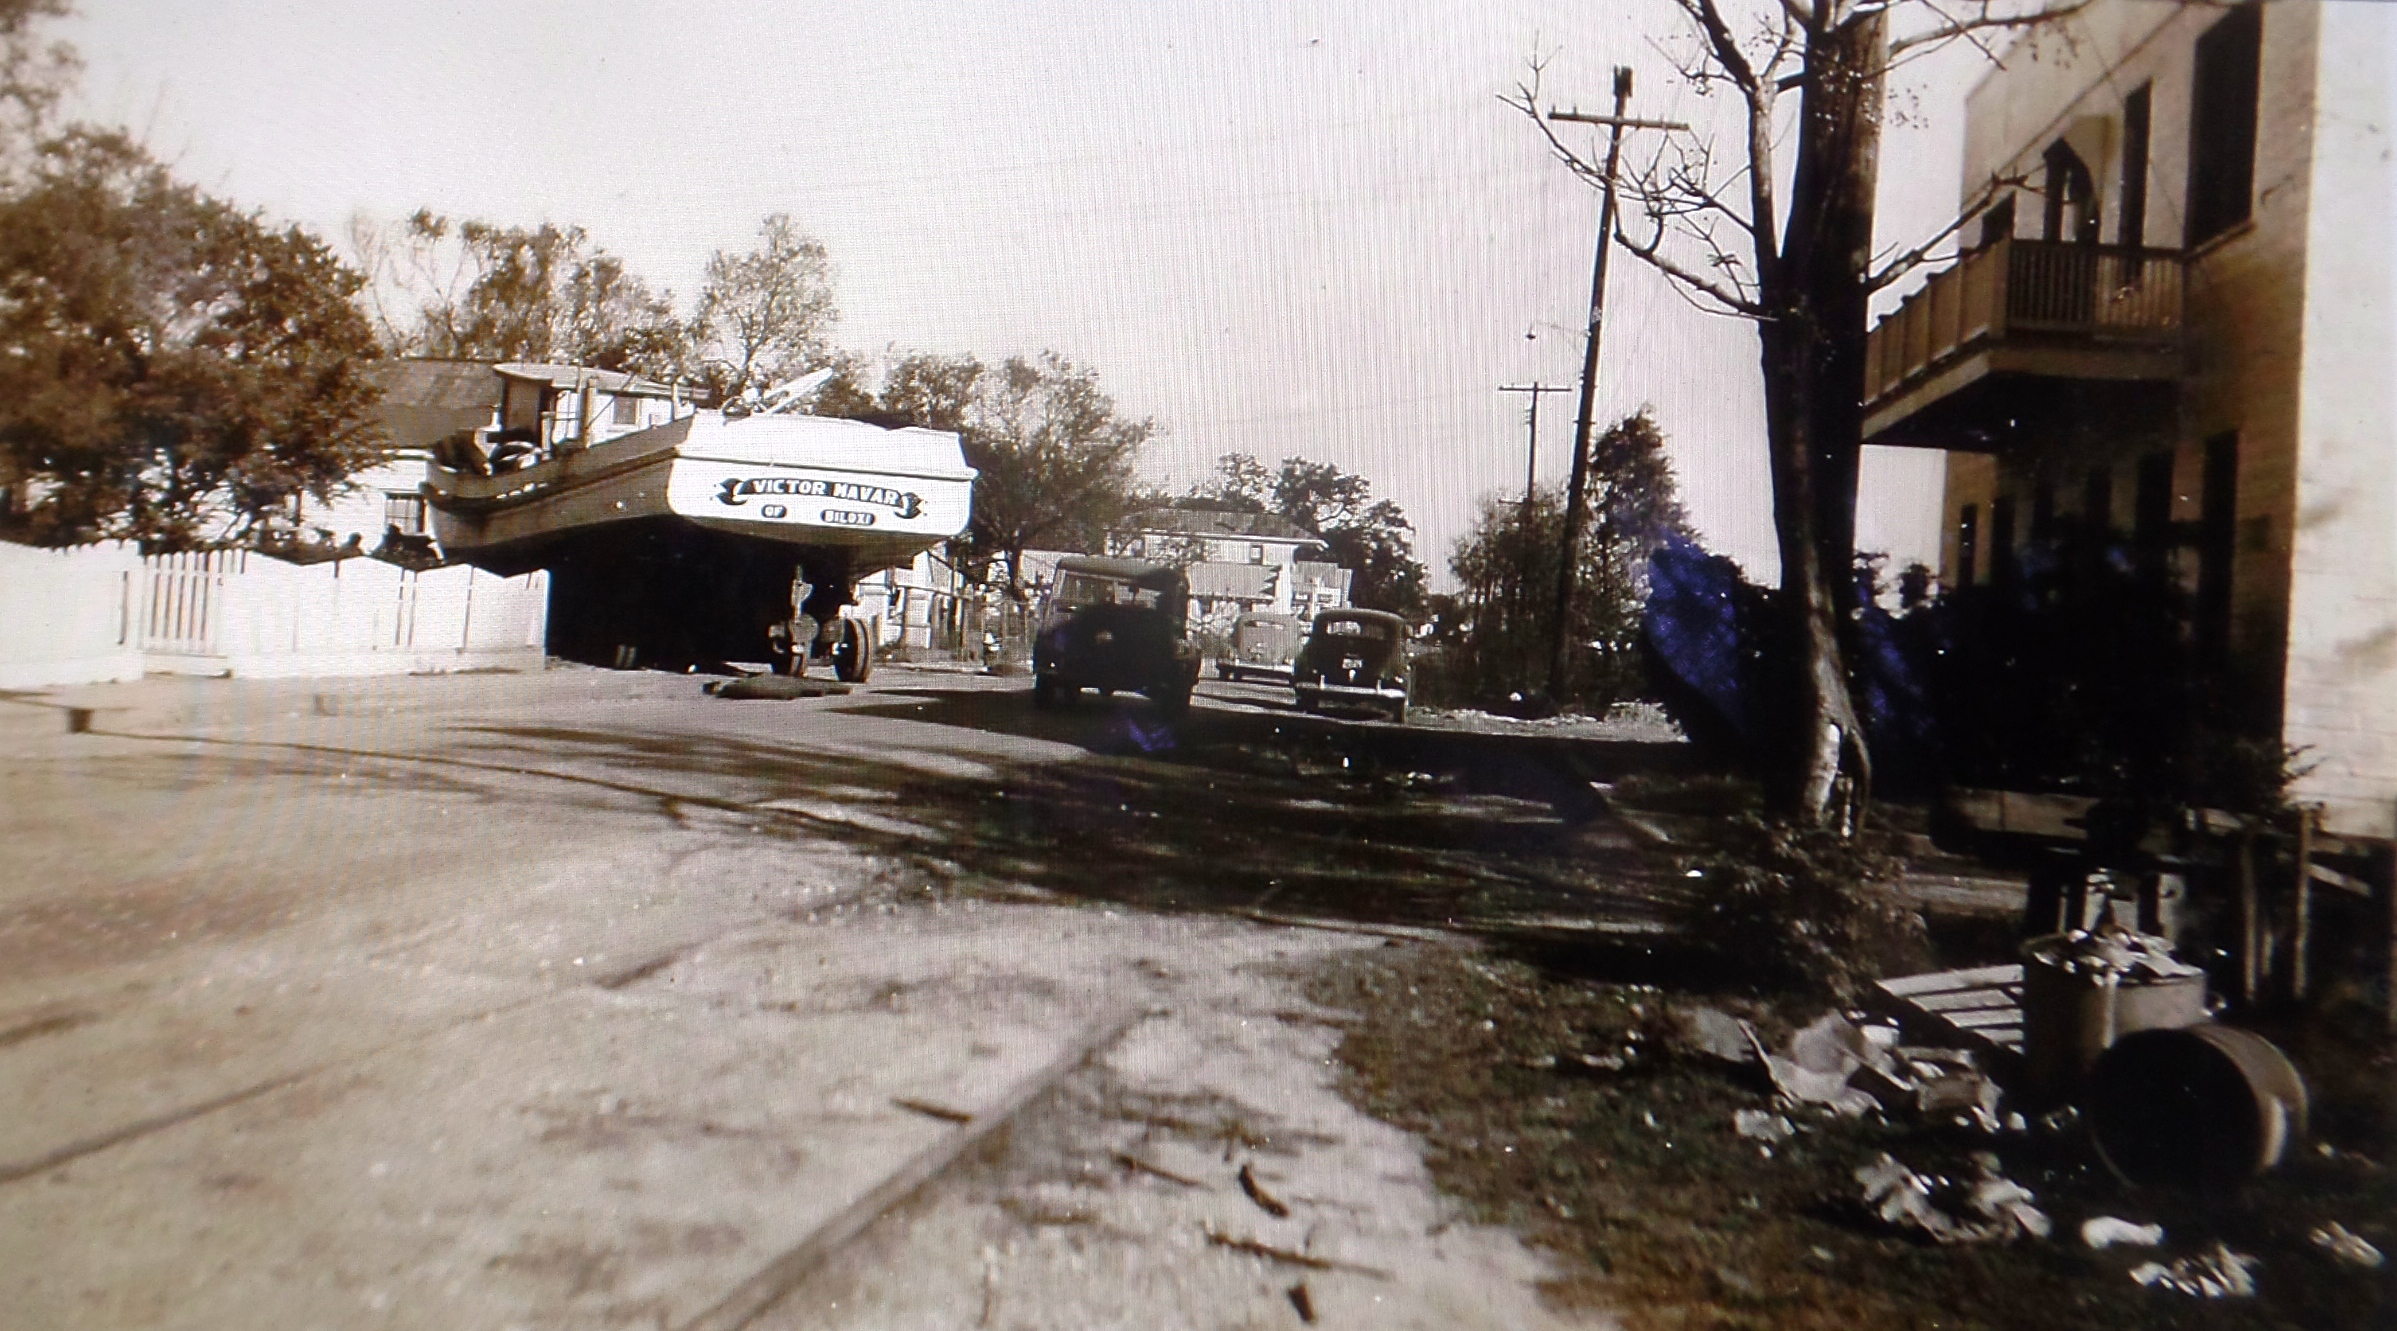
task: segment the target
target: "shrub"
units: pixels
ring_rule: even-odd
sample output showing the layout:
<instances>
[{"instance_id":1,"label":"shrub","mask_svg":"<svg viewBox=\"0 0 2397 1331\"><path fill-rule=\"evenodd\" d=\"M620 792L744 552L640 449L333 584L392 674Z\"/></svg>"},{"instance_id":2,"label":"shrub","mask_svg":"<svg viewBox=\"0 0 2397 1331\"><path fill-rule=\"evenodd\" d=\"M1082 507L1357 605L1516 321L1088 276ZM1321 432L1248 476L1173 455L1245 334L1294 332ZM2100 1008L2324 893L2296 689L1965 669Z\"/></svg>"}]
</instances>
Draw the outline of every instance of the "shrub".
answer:
<instances>
[{"instance_id":1,"label":"shrub","mask_svg":"<svg viewBox=\"0 0 2397 1331\"><path fill-rule=\"evenodd\" d=\"M1721 963L1727 974L1751 977L1762 987L1809 991L1847 1002L1873 977L1923 966L1930 951L1921 912L1903 902L1893 890L1900 864L1883 834L1871 828L1845 839L1829 831L1767 820L1750 812L1717 823L1714 844L1682 862L1687 893L1675 920L1686 937Z\"/></svg>"}]
</instances>

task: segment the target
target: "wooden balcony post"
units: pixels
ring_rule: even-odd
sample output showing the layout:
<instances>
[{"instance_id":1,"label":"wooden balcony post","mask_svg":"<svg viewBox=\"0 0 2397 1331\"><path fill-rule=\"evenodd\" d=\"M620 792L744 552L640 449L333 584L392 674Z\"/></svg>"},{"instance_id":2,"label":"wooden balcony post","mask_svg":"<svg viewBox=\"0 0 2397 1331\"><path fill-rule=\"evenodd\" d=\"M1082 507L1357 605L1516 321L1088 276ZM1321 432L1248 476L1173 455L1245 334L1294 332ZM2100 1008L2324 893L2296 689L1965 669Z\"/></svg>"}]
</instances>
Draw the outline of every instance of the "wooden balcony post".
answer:
<instances>
[{"instance_id":1,"label":"wooden balcony post","mask_svg":"<svg viewBox=\"0 0 2397 1331\"><path fill-rule=\"evenodd\" d=\"M2259 951L2261 931L2260 907L2255 858L2256 839L2253 825L2242 819L2236 860L2240 937L2240 997L2243 1005L2252 1006L2258 1001L2260 985Z\"/></svg>"},{"instance_id":2,"label":"wooden balcony post","mask_svg":"<svg viewBox=\"0 0 2397 1331\"><path fill-rule=\"evenodd\" d=\"M2312 871L2311 859L2315 829L2319 816L2319 807L2310 805L2300 808L2295 843L2295 892L2292 903L2292 928L2290 966L2290 991L2293 999L2304 1001L2310 986L2309 953L2311 922Z\"/></svg>"}]
</instances>

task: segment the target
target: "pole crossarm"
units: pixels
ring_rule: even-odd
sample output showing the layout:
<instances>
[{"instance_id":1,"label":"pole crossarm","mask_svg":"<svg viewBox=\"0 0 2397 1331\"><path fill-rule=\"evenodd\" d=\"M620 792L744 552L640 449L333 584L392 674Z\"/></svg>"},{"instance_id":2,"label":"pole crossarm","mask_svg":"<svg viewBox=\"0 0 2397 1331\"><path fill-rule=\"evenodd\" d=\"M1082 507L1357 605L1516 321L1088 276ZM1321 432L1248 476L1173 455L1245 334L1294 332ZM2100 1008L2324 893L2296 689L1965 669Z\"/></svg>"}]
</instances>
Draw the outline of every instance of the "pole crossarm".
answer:
<instances>
[{"instance_id":1,"label":"pole crossarm","mask_svg":"<svg viewBox=\"0 0 2397 1331\"><path fill-rule=\"evenodd\" d=\"M1548 114L1549 120L1602 125L1624 128L1690 132L1691 126L1682 122L1657 121L1619 116L1609 116L1581 112L1577 109L1569 111L1552 110Z\"/></svg>"}]
</instances>

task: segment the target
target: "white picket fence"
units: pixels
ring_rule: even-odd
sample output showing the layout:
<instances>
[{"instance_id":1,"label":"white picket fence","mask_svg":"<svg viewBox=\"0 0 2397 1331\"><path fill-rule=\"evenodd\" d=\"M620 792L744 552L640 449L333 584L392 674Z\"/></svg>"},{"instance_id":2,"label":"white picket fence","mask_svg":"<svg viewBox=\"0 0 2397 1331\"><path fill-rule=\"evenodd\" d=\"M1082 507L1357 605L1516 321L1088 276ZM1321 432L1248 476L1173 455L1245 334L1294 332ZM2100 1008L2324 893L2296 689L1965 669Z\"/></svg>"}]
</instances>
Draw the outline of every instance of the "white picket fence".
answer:
<instances>
[{"instance_id":1,"label":"white picket fence","mask_svg":"<svg viewBox=\"0 0 2397 1331\"><path fill-rule=\"evenodd\" d=\"M144 674L138 623L144 584L143 560L131 543L109 543L61 549L43 549L0 542L0 689L132 679Z\"/></svg>"},{"instance_id":2,"label":"white picket fence","mask_svg":"<svg viewBox=\"0 0 2397 1331\"><path fill-rule=\"evenodd\" d=\"M134 678L145 672L271 677L422 673L488 668L541 668L549 584L545 572L505 578L465 566L414 572L365 558L302 566L241 550L142 557L128 545L107 544L52 551L0 544L0 688Z\"/></svg>"}]
</instances>

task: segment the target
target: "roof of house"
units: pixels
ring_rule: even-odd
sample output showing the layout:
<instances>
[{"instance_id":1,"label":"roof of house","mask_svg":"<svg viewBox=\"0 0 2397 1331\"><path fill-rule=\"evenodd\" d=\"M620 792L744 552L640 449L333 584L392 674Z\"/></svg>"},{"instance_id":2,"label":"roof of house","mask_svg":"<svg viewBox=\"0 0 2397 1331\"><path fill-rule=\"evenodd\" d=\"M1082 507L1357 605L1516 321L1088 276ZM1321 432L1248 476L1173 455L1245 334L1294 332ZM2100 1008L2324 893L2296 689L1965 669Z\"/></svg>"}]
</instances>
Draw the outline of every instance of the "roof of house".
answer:
<instances>
[{"instance_id":1,"label":"roof of house","mask_svg":"<svg viewBox=\"0 0 2397 1331\"><path fill-rule=\"evenodd\" d=\"M508 378L539 383L561 390L577 390L587 379L601 392L660 397L671 396L676 391L672 386L629 374L566 364L511 362L494 366L497 373Z\"/></svg>"},{"instance_id":2,"label":"roof of house","mask_svg":"<svg viewBox=\"0 0 2397 1331\"><path fill-rule=\"evenodd\" d=\"M1242 537L1278 540L1311 541L1317 538L1278 514L1205 509L1155 508L1133 514L1122 523L1124 530L1182 536Z\"/></svg>"},{"instance_id":3,"label":"roof of house","mask_svg":"<svg viewBox=\"0 0 2397 1331\"><path fill-rule=\"evenodd\" d=\"M425 448L445 437L488 424L501 396L501 385L490 363L481 361L395 359L366 362L362 373L383 391L377 413L393 448Z\"/></svg>"},{"instance_id":4,"label":"roof of house","mask_svg":"<svg viewBox=\"0 0 2397 1331\"><path fill-rule=\"evenodd\" d=\"M1271 600L1275 598L1275 579L1279 571L1278 565L1223 562L1197 562L1188 567L1190 592L1191 596L1244 600Z\"/></svg>"}]
</instances>

